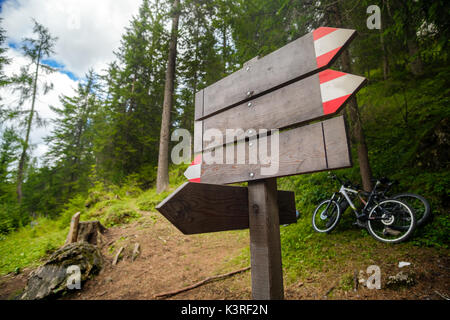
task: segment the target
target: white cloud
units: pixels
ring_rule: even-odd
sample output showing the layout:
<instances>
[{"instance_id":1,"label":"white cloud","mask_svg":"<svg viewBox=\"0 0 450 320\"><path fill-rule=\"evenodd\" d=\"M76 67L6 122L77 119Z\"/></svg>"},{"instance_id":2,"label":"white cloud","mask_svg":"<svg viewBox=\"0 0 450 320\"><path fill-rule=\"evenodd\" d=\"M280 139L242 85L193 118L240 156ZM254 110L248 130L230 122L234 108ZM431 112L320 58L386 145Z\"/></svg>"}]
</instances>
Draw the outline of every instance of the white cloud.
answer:
<instances>
[{"instance_id":1,"label":"white cloud","mask_svg":"<svg viewBox=\"0 0 450 320\"><path fill-rule=\"evenodd\" d=\"M65 70L71 72L79 78L83 78L86 72L91 68L100 73L115 58L113 52L119 48L121 38L133 15L137 14L142 0L7 0L2 3L1 17L3 18L2 26L6 31L8 42L20 43L24 37L31 37L33 25L31 19L33 18L48 28L51 34L59 38L55 47L56 54L51 58L65 66ZM78 84L65 74L58 72L53 74L43 76L42 80L46 80L54 83L54 89L45 96L40 96L36 103L36 109L45 120L55 119L55 114L50 110L49 105L59 106L59 95L72 95ZM33 155L39 158L48 150L43 138L51 132L52 126L50 123L47 127L33 129L31 140L36 146ZM6 74L18 73L21 66L27 63L25 59L18 51L10 49L7 54L14 60L5 70ZM0 93L4 105L17 103L17 96L3 89Z\"/></svg>"},{"instance_id":2,"label":"white cloud","mask_svg":"<svg viewBox=\"0 0 450 320\"><path fill-rule=\"evenodd\" d=\"M132 16L137 14L142 0L29 0L7 0L3 5L2 16L4 20L2 25L6 30L9 41L20 42L24 37L31 36L33 24L31 18L35 19L48 28L51 34L59 38L56 45L56 54L54 58L65 65L67 69L79 77L83 77L90 67L98 72L114 59L113 51L118 49L121 37Z\"/></svg>"},{"instance_id":3,"label":"white cloud","mask_svg":"<svg viewBox=\"0 0 450 320\"><path fill-rule=\"evenodd\" d=\"M39 128L33 127L31 134L31 143L36 144L36 148L33 153L33 155L39 158L47 151L47 147L42 139L50 133L52 129L52 125L50 120L56 117L55 113L51 110L49 106L60 106L59 97L61 95L66 95L70 96L74 94L74 89L78 87L78 82L71 79L65 74L57 72L49 75L42 74L40 77L40 81L52 82L55 88L46 95L39 95L36 101L35 109L37 110L41 118L48 121L48 125ZM10 49L8 52L8 57L12 59L13 63L5 67L5 72L7 75L18 74L21 66L26 64L27 60L17 52ZM8 89L1 89L0 94L2 98L2 104L11 107L16 107L18 103L18 93L13 93ZM27 101L23 107L23 109L29 109L31 105L31 101Z\"/></svg>"}]
</instances>

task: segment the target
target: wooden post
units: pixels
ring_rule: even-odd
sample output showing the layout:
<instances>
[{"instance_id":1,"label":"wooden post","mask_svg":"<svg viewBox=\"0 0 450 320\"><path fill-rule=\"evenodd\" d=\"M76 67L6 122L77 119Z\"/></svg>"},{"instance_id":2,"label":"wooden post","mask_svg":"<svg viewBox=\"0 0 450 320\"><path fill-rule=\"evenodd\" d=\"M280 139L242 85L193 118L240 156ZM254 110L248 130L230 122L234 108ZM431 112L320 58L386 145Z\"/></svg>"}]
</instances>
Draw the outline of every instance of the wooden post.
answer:
<instances>
[{"instance_id":1,"label":"wooden post","mask_svg":"<svg viewBox=\"0 0 450 320\"><path fill-rule=\"evenodd\" d=\"M80 217L80 212L75 213L72 218L68 235L66 242L66 244L69 244L77 242L78 234L79 223Z\"/></svg>"},{"instance_id":2,"label":"wooden post","mask_svg":"<svg viewBox=\"0 0 450 320\"><path fill-rule=\"evenodd\" d=\"M277 183L276 178L262 180L248 183L249 216L250 234L251 267L252 287L252 298L255 300L280 300L284 299L284 294L282 270L281 251L277 197Z\"/></svg>"}]
</instances>

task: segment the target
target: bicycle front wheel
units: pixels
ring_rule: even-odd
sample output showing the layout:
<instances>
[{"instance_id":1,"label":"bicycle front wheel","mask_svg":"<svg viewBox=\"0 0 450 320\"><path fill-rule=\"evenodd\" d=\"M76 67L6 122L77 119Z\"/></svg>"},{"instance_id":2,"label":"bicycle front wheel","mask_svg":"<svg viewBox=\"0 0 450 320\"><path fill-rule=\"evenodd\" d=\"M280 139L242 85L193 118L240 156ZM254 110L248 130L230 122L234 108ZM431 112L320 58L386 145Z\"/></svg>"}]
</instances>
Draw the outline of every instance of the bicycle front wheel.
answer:
<instances>
[{"instance_id":1,"label":"bicycle front wheel","mask_svg":"<svg viewBox=\"0 0 450 320\"><path fill-rule=\"evenodd\" d=\"M312 219L312 224L315 231L322 233L328 233L332 231L336 226L340 219L341 213L340 208L337 202L333 200L326 200L321 202L315 210Z\"/></svg>"},{"instance_id":2,"label":"bicycle front wheel","mask_svg":"<svg viewBox=\"0 0 450 320\"><path fill-rule=\"evenodd\" d=\"M376 239L382 242L389 243L397 243L405 241L411 236L415 229L416 225L416 218L413 210L410 206L399 200L391 199L383 200L371 210L368 217L367 228L370 234Z\"/></svg>"}]
</instances>

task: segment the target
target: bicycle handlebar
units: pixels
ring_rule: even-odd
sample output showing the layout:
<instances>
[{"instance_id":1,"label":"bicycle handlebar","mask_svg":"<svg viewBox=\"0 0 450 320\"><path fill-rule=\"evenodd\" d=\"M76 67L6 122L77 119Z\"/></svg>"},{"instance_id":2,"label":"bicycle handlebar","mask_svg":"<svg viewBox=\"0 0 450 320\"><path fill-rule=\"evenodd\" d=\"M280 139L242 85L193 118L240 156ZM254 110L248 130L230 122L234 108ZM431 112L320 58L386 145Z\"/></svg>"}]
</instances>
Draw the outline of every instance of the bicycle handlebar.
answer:
<instances>
[{"instance_id":1,"label":"bicycle handlebar","mask_svg":"<svg viewBox=\"0 0 450 320\"><path fill-rule=\"evenodd\" d=\"M388 185L390 187L399 183L397 180L392 180L386 177L382 177L378 179L371 179L372 182L376 182L378 181L382 184Z\"/></svg>"},{"instance_id":2,"label":"bicycle handlebar","mask_svg":"<svg viewBox=\"0 0 450 320\"><path fill-rule=\"evenodd\" d=\"M356 189L360 189L361 187L361 186L357 184L353 184L344 174L343 176L346 180L347 181L342 181L337 175L333 174L332 175L330 171L329 173L329 178L334 179L332 180L336 180L342 185L344 185L344 187L352 187Z\"/></svg>"}]
</instances>

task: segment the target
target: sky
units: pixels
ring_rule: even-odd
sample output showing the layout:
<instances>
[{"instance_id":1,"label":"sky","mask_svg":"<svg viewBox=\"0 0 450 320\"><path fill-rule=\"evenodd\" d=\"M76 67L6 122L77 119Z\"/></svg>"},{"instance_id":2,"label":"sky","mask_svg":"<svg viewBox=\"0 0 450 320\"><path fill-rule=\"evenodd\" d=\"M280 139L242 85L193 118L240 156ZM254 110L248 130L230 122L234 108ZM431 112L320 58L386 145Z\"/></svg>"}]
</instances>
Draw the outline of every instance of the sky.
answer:
<instances>
[{"instance_id":1,"label":"sky","mask_svg":"<svg viewBox=\"0 0 450 320\"><path fill-rule=\"evenodd\" d=\"M36 109L42 118L47 119L48 125L42 128L33 128L31 142L36 145L32 154L39 159L44 155L48 148L42 139L52 131L51 119L55 119L55 114L50 110L49 105L59 106L59 96L73 94L74 90L90 68L97 72L106 69L108 63L114 60L114 52L119 48L121 37L133 15L137 14L141 0L0 0L0 16L3 20L2 27L6 30L7 42L9 48L8 55L12 60L11 64L4 69L8 76L19 72L21 66L25 65L27 61L19 50L21 41L25 37L32 37L33 19L47 27L52 35L58 38L55 48L55 54L43 63L59 69L56 73L43 77L41 81L48 81L54 83L54 89L45 96L41 95L37 100ZM11 105L17 104L18 96L7 90L1 90L2 104Z\"/></svg>"}]
</instances>

